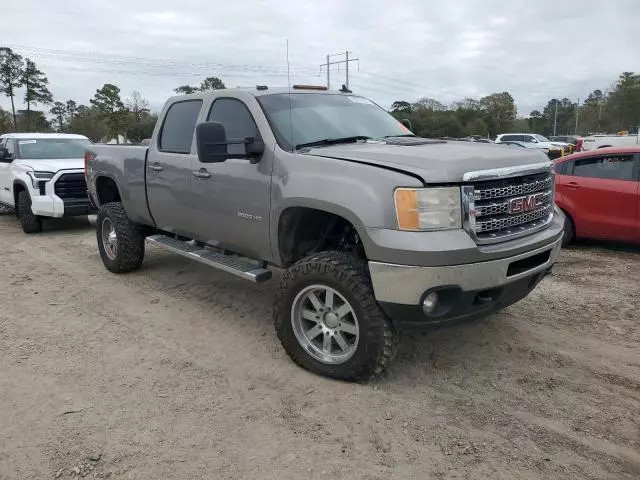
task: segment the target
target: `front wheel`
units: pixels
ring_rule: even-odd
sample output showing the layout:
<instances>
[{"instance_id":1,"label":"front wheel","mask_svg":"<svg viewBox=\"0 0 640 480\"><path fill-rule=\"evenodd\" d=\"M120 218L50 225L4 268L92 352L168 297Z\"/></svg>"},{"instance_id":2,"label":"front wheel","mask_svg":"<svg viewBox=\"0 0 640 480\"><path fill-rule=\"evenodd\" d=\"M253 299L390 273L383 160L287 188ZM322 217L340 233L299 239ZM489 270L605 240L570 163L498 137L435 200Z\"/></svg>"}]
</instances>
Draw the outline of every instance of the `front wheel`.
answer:
<instances>
[{"instance_id":1,"label":"front wheel","mask_svg":"<svg viewBox=\"0 0 640 480\"><path fill-rule=\"evenodd\" d=\"M336 252L322 252L300 260L286 271L277 290L274 309L274 321L278 337L284 349L294 362L312 372L334 378L353 381L367 379L382 372L391 361L397 350L398 336L391 323L376 301L365 261L352 254Z\"/></svg>"},{"instance_id":2,"label":"front wheel","mask_svg":"<svg viewBox=\"0 0 640 480\"><path fill-rule=\"evenodd\" d=\"M563 248L567 247L575 238L575 227L573 222L570 216L565 212L564 233L563 231L562 246Z\"/></svg>"},{"instance_id":3,"label":"front wheel","mask_svg":"<svg viewBox=\"0 0 640 480\"><path fill-rule=\"evenodd\" d=\"M32 203L30 195L27 191L21 190L18 195L18 206L17 210L18 218L21 224L23 231L28 234L41 232L42 228L42 223L40 218L34 214L31 208Z\"/></svg>"},{"instance_id":4,"label":"front wheel","mask_svg":"<svg viewBox=\"0 0 640 480\"><path fill-rule=\"evenodd\" d=\"M101 206L98 212L96 222L97 241L101 257L106 268L113 273L125 273L137 269L141 266L144 256L144 236L141 227L130 221L121 203L106 203Z\"/></svg>"}]
</instances>

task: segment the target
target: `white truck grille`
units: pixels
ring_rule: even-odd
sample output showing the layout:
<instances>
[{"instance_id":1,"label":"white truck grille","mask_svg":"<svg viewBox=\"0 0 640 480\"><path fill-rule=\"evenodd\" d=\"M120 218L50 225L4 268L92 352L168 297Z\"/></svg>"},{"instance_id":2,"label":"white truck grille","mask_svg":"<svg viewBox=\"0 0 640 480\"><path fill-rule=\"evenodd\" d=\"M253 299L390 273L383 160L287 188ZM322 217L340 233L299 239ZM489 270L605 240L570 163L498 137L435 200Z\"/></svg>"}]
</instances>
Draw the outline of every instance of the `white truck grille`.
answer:
<instances>
[{"instance_id":1,"label":"white truck grille","mask_svg":"<svg viewBox=\"0 0 640 480\"><path fill-rule=\"evenodd\" d=\"M530 234L547 226L552 219L554 204L554 177L549 163L544 164L491 171L473 172L465 175L465 184L463 188L463 201L465 210L464 227L478 244L495 243Z\"/></svg>"}]
</instances>

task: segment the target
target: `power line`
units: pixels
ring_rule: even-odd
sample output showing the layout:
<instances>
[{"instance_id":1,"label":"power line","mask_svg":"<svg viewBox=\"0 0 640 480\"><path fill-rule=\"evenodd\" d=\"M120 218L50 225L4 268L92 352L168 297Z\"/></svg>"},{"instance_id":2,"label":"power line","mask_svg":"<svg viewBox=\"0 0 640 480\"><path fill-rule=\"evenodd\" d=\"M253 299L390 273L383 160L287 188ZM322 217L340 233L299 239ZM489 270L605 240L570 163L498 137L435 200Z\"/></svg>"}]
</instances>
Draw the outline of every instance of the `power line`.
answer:
<instances>
[{"instance_id":1,"label":"power line","mask_svg":"<svg viewBox=\"0 0 640 480\"><path fill-rule=\"evenodd\" d=\"M327 71L327 88L330 88L330 71L331 65L339 65L344 63L346 67L346 78L345 87L349 90L349 62L358 62L358 69L359 67L359 59L349 59L349 52L348 50L343 53L335 54L326 54L326 63L320 65L321 70L324 65ZM333 61L332 63L330 60L331 57L340 56L345 55L345 60Z\"/></svg>"}]
</instances>

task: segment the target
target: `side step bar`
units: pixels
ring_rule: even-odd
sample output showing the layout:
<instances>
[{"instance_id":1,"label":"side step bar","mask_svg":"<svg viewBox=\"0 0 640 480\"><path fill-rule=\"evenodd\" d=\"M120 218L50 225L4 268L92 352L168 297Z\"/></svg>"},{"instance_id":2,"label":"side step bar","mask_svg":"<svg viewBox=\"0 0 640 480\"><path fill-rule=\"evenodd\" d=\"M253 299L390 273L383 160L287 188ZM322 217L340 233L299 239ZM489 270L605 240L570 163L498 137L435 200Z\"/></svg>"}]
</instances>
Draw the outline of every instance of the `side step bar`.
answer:
<instances>
[{"instance_id":1,"label":"side step bar","mask_svg":"<svg viewBox=\"0 0 640 480\"><path fill-rule=\"evenodd\" d=\"M269 280L272 275L271 271L254 264L240 257L221 254L207 249L203 249L185 242L178 240L168 236L159 234L150 236L145 239L147 243L158 246L185 257L235 275L239 277L256 283L260 283Z\"/></svg>"}]
</instances>

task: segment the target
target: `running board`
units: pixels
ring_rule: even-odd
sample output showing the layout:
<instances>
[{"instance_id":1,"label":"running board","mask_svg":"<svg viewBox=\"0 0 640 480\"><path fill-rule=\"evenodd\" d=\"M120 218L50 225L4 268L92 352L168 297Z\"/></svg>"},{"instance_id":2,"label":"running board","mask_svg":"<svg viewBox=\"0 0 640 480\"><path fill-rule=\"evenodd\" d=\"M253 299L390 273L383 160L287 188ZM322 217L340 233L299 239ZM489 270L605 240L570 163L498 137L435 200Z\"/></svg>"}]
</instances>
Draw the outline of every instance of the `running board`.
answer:
<instances>
[{"instance_id":1,"label":"running board","mask_svg":"<svg viewBox=\"0 0 640 480\"><path fill-rule=\"evenodd\" d=\"M165 235L154 235L146 238L146 242L168 250L185 257L218 269L256 283L260 283L269 280L272 275L271 271L254 264L238 256L225 255L211 250L201 248Z\"/></svg>"}]
</instances>

